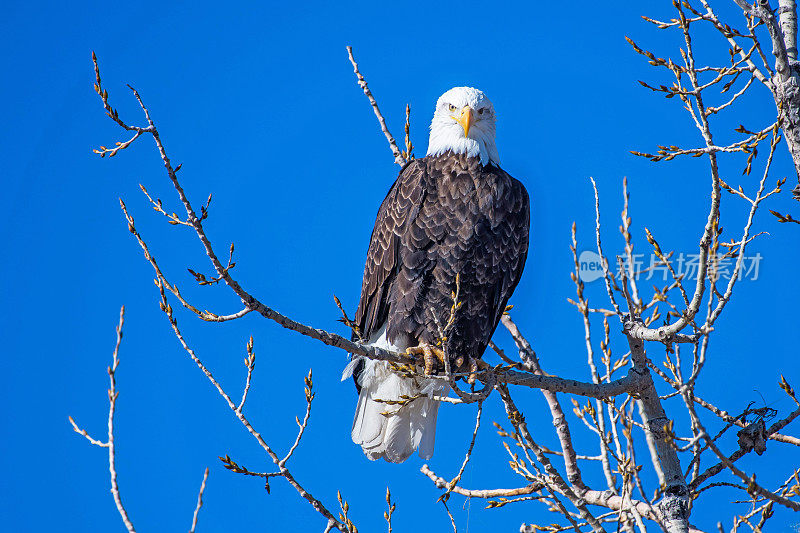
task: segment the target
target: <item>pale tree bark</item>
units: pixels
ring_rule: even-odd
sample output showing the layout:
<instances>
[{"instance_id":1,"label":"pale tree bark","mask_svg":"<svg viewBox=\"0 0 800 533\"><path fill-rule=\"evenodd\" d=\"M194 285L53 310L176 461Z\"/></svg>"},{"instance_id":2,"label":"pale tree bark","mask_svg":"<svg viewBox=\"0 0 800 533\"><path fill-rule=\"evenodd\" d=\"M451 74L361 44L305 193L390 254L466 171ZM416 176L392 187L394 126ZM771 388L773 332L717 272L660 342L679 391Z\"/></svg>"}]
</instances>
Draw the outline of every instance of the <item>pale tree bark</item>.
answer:
<instances>
[{"instance_id":1,"label":"pale tree bark","mask_svg":"<svg viewBox=\"0 0 800 533\"><path fill-rule=\"evenodd\" d=\"M797 45L797 8L795 0L778 0L777 19L769 0L758 0L751 5L745 0L733 0L741 7L745 14L761 20L767 28L771 42L774 61L774 73L764 83L770 89L776 104L781 125L786 137L787 146L794 164L798 183L793 190L794 198L800 201L800 76Z\"/></svg>"},{"instance_id":2,"label":"pale tree bark","mask_svg":"<svg viewBox=\"0 0 800 533\"><path fill-rule=\"evenodd\" d=\"M679 458L669 439L668 429L670 422L662 405L647 366L647 358L645 354L643 341L627 336L632 356L633 368L647 375L647 384L640 393L637 402L645 429L646 440L654 456L653 464L660 481L665 487L664 496L658 505L663 523L669 533L689 533L689 493Z\"/></svg>"}]
</instances>

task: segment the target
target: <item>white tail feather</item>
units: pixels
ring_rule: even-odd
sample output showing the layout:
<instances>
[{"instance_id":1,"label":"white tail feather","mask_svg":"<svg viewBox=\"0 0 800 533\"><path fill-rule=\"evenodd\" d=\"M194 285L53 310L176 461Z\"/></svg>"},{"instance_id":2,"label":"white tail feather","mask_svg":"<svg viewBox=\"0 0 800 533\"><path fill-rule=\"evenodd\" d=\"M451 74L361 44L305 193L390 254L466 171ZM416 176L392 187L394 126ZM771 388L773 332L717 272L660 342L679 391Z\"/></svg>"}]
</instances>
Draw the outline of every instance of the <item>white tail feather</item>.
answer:
<instances>
[{"instance_id":1,"label":"white tail feather","mask_svg":"<svg viewBox=\"0 0 800 533\"><path fill-rule=\"evenodd\" d=\"M352 432L353 442L359 445L370 460L384 459L393 463L402 463L419 447L419 457L429 460L433 453L433 446L436 436L436 420L440 403L428 396L446 394L449 387L440 380L420 378L406 378L392 372L387 362L354 357L342 374L342 380L351 376L359 360L365 363L357 381L361 387ZM385 324L370 340L370 344L401 353L406 346L397 346L388 341ZM397 402L411 398L416 398L402 404L387 404L386 401Z\"/></svg>"},{"instance_id":2,"label":"white tail feather","mask_svg":"<svg viewBox=\"0 0 800 533\"><path fill-rule=\"evenodd\" d=\"M424 460L428 460L432 457L434 449L436 428L437 419L440 402L435 400L427 399L420 399L427 404L423 418L424 422L418 422L419 429L418 452L419 456Z\"/></svg>"},{"instance_id":3,"label":"white tail feather","mask_svg":"<svg viewBox=\"0 0 800 533\"><path fill-rule=\"evenodd\" d=\"M441 395L446 394L448 386L439 380L420 378L406 378L392 372L387 362L364 359L364 366L359 378L361 388L352 430L352 440L360 446L370 460L384 459L394 463L404 462L418 447L420 458L429 459L433 453L439 401L428 398L431 394ZM395 346L387 341L385 328L381 328L371 344L395 351L401 351L405 348ZM387 401L395 402L418 397L401 405L384 403ZM355 365L351 362L345 370L351 373Z\"/></svg>"},{"instance_id":4,"label":"white tail feather","mask_svg":"<svg viewBox=\"0 0 800 533\"><path fill-rule=\"evenodd\" d=\"M410 405L409 408L401 408L387 420L383 442L383 446L386 460L395 463L403 462L413 453L414 449L411 437L411 428Z\"/></svg>"},{"instance_id":5,"label":"white tail feather","mask_svg":"<svg viewBox=\"0 0 800 533\"><path fill-rule=\"evenodd\" d=\"M446 386L437 380L402 377L390 371L386 362L366 360L361 382L362 386L352 428L352 438L355 443L360 445L367 457L373 460L382 458L393 463L404 462L418 447L420 457L427 460L433 455L438 408L440 402L424 396L412 400L402 405L392 405L383 402L388 401L400 401L423 394L422 389L426 387L431 390L431 382L435 382L435 393L444 395Z\"/></svg>"}]
</instances>

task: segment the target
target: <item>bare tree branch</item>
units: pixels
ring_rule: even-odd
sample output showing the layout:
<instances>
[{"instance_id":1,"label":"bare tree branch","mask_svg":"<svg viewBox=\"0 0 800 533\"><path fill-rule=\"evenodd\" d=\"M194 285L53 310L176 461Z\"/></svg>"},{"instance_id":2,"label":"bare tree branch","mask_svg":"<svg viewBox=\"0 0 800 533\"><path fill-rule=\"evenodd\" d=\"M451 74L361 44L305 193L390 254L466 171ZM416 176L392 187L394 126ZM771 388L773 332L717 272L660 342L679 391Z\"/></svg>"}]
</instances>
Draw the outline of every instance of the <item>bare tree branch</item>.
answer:
<instances>
[{"instance_id":1,"label":"bare tree branch","mask_svg":"<svg viewBox=\"0 0 800 533\"><path fill-rule=\"evenodd\" d=\"M528 495L542 490L544 484L532 484L528 486L512 489L489 489L471 490L455 485L450 489L448 489L450 482L443 478L437 475L431 470L427 464L424 464L419 471L433 481L437 488L443 489L447 489L454 493L469 497L481 498L486 499L493 498L512 497L522 495Z\"/></svg>"},{"instance_id":2,"label":"bare tree branch","mask_svg":"<svg viewBox=\"0 0 800 533\"><path fill-rule=\"evenodd\" d=\"M115 460L114 421L114 417L118 393L116 386L115 373L119 364L118 354L122 338L125 308L122 306L116 331L116 342L112 357L112 364L108 367L109 383L108 395L109 405L107 441L103 443L90 437L86 431L79 428L73 419L69 417L70 422L76 432L82 435L95 445L107 448L111 489L115 504L126 529L131 533L135 533L135 529L123 504L118 484Z\"/></svg>"},{"instance_id":3,"label":"bare tree branch","mask_svg":"<svg viewBox=\"0 0 800 533\"><path fill-rule=\"evenodd\" d=\"M206 486L206 482L209 474L209 469L210 468L206 467L201 485L199 491L197 504L194 512L191 526L190 533L195 533L196 527L197 525L199 512L203 504L203 494Z\"/></svg>"},{"instance_id":4,"label":"bare tree branch","mask_svg":"<svg viewBox=\"0 0 800 533\"><path fill-rule=\"evenodd\" d=\"M248 394L255 365L255 354L253 350L254 341L252 336L251 336L246 346L247 356L244 361L247 369L247 374L244 388L241 400L236 409L239 413L243 408Z\"/></svg>"},{"instance_id":5,"label":"bare tree branch","mask_svg":"<svg viewBox=\"0 0 800 533\"><path fill-rule=\"evenodd\" d=\"M348 53L349 59L353 67L359 86L367 97L379 122L380 128L388 142L396 163L401 166L405 165L410 157L411 145L408 136L408 131L406 136L407 148L407 154L405 157L398 147L394 138L389 131L384 118L378 106L377 102L373 96L364 77L361 73L353 54L352 47L348 45L346 48ZM407 122L410 114L410 107L407 106Z\"/></svg>"}]
</instances>

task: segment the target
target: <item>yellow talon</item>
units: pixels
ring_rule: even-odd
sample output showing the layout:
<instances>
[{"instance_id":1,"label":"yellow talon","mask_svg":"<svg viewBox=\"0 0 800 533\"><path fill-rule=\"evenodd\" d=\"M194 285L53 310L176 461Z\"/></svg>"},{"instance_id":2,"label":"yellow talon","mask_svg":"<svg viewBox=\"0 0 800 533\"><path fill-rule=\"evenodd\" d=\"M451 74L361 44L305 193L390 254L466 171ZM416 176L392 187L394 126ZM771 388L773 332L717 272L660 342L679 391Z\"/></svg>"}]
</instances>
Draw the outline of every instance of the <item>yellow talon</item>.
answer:
<instances>
[{"instance_id":1,"label":"yellow talon","mask_svg":"<svg viewBox=\"0 0 800 533\"><path fill-rule=\"evenodd\" d=\"M424 343L417 346L407 348L406 353L409 355L417 356L422 355L422 360L424 364L424 373L427 375L432 375L437 365L437 359L443 366L445 355L444 351L439 348L428 344Z\"/></svg>"}]
</instances>

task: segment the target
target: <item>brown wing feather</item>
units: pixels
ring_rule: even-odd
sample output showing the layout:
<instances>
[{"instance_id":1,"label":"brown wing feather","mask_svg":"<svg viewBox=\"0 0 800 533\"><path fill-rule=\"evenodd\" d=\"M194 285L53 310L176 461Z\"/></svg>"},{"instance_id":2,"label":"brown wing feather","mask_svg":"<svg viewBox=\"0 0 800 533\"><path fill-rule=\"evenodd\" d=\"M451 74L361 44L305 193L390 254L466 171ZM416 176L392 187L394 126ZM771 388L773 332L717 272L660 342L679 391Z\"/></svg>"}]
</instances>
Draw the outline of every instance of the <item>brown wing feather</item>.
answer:
<instances>
[{"instance_id":1,"label":"brown wing feather","mask_svg":"<svg viewBox=\"0 0 800 533\"><path fill-rule=\"evenodd\" d=\"M368 339L378 331L388 317L390 288L397 275L400 252L400 236L404 233L409 220L415 217L425 196L424 179L425 165L418 160L413 160L402 169L398 178L380 206L368 249L359 304L355 316L355 323L359 326L363 339Z\"/></svg>"}]
</instances>

